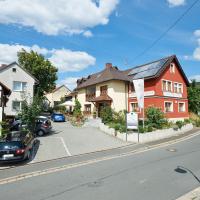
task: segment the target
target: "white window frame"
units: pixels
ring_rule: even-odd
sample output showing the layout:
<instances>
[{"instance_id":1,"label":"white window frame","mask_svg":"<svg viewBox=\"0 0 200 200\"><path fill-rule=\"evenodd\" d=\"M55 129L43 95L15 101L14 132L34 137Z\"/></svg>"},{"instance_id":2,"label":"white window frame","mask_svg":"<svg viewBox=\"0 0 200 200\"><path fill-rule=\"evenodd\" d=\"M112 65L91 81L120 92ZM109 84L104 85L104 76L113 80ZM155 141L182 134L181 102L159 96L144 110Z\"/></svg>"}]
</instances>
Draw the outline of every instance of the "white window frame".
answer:
<instances>
[{"instance_id":1,"label":"white window frame","mask_svg":"<svg viewBox=\"0 0 200 200\"><path fill-rule=\"evenodd\" d=\"M170 113L174 112L174 108L173 101L164 101L164 112L166 113ZM167 103L171 103L172 105L172 110L170 111L166 111L166 107L165 104Z\"/></svg>"},{"instance_id":2,"label":"white window frame","mask_svg":"<svg viewBox=\"0 0 200 200\"><path fill-rule=\"evenodd\" d=\"M186 112L186 106L185 102L178 102L178 112L182 112L180 113ZM180 111L180 107L179 106L180 104L184 104L184 111Z\"/></svg>"},{"instance_id":3,"label":"white window frame","mask_svg":"<svg viewBox=\"0 0 200 200\"><path fill-rule=\"evenodd\" d=\"M13 91L16 92L21 92L25 91L27 87L27 82L15 81L13 81ZM16 83L20 83L21 84L21 88L18 90L17 90L14 88L15 84ZM24 88L23 88L23 84L26 84L25 90Z\"/></svg>"},{"instance_id":4,"label":"white window frame","mask_svg":"<svg viewBox=\"0 0 200 200\"><path fill-rule=\"evenodd\" d=\"M162 91L167 92L173 92L173 82L169 80L163 79L162 80ZM164 90L163 85L163 81L166 81L166 90ZM168 86L168 82L172 83L171 84L171 91L169 91Z\"/></svg>"},{"instance_id":5,"label":"white window frame","mask_svg":"<svg viewBox=\"0 0 200 200\"><path fill-rule=\"evenodd\" d=\"M174 86L175 89L175 84L177 85L177 92L175 92L175 90L174 91L175 93L183 93L183 84L178 82L174 82L173 86ZM179 92L179 89L181 89L181 92Z\"/></svg>"},{"instance_id":6,"label":"white window frame","mask_svg":"<svg viewBox=\"0 0 200 200\"><path fill-rule=\"evenodd\" d=\"M12 110L16 112L17 112L21 111L22 107L22 101L17 100L13 100L12 103ZM19 102L20 103L20 107L19 110L14 109L13 105L14 103L15 102Z\"/></svg>"}]
</instances>

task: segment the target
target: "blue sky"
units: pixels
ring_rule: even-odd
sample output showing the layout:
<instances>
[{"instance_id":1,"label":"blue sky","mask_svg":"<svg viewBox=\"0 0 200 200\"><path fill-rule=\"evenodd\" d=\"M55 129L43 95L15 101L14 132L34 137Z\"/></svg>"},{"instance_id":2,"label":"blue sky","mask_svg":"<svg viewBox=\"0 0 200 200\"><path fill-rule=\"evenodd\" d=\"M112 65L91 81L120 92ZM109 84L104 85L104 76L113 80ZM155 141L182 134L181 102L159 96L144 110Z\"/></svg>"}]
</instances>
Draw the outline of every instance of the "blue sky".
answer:
<instances>
[{"instance_id":1,"label":"blue sky","mask_svg":"<svg viewBox=\"0 0 200 200\"><path fill-rule=\"evenodd\" d=\"M58 1L50 0L43 1L37 0L5 0L0 2L1 11L0 20L0 63L8 63L17 60L16 52L23 48L28 51L32 49L42 54L58 67L59 71L58 76L59 77L58 84L65 84L72 89L77 78L102 70L106 62L110 62L122 69L126 69L138 65L168 56L172 54L177 55L184 70L188 77L193 77L200 81L200 23L199 19L200 1L196 4L188 14L172 29L151 49L141 56L137 56L161 35L194 1L190 0L107 0L56 0Z\"/></svg>"}]
</instances>

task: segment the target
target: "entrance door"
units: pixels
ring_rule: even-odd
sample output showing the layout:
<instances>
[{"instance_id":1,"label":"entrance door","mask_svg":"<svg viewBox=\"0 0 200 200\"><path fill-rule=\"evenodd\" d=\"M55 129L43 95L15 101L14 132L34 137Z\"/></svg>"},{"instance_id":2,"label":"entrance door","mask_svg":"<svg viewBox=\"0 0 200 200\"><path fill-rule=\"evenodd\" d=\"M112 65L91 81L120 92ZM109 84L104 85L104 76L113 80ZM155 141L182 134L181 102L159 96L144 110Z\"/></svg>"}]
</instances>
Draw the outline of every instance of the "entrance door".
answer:
<instances>
[{"instance_id":1,"label":"entrance door","mask_svg":"<svg viewBox=\"0 0 200 200\"><path fill-rule=\"evenodd\" d=\"M100 113L103 108L110 105L108 104L110 103L104 102L102 102L98 104L98 117L100 117Z\"/></svg>"}]
</instances>

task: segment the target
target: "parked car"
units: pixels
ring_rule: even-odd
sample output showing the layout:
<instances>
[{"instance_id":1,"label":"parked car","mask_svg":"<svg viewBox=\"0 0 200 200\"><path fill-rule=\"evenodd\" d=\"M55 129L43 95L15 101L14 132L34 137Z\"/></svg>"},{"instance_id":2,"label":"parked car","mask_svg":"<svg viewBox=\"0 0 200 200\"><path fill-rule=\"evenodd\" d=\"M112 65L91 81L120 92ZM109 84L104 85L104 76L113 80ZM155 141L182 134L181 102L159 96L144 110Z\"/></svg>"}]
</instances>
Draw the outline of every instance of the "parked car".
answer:
<instances>
[{"instance_id":1,"label":"parked car","mask_svg":"<svg viewBox=\"0 0 200 200\"><path fill-rule=\"evenodd\" d=\"M32 149L34 145L35 141L33 134L27 131L12 131L14 132L9 132L6 136L6 137L0 139L0 163L5 162L17 161L30 160L32 152Z\"/></svg>"},{"instance_id":2,"label":"parked car","mask_svg":"<svg viewBox=\"0 0 200 200\"><path fill-rule=\"evenodd\" d=\"M36 119L35 133L39 136L42 136L51 132L52 126L51 127L51 122L48 117L42 116L38 116Z\"/></svg>"},{"instance_id":3,"label":"parked car","mask_svg":"<svg viewBox=\"0 0 200 200\"><path fill-rule=\"evenodd\" d=\"M52 126L51 127L51 122L48 117L43 116L39 116L36 118L35 125L34 134L39 135L37 136L42 136L51 132ZM17 120L15 121L14 121L10 127L10 131L20 131L24 126L24 128L27 127L24 123L23 125L21 120Z\"/></svg>"},{"instance_id":4,"label":"parked car","mask_svg":"<svg viewBox=\"0 0 200 200\"><path fill-rule=\"evenodd\" d=\"M65 116L63 114L59 113L53 113L51 116L51 120L55 122L65 122Z\"/></svg>"}]
</instances>

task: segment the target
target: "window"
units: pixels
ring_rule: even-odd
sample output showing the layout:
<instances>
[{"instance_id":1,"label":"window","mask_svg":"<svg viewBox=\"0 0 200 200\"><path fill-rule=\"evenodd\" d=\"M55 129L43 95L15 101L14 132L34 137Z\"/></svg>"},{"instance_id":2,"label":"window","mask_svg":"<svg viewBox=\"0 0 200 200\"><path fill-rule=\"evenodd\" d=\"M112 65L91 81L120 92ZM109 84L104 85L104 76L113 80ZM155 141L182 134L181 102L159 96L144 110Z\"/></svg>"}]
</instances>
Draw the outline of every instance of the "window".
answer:
<instances>
[{"instance_id":1,"label":"window","mask_svg":"<svg viewBox=\"0 0 200 200\"><path fill-rule=\"evenodd\" d=\"M178 92L181 93L183 92L183 85L182 84L178 84Z\"/></svg>"},{"instance_id":2,"label":"window","mask_svg":"<svg viewBox=\"0 0 200 200\"><path fill-rule=\"evenodd\" d=\"M20 111L21 109L21 102L19 101L13 101L12 106L13 110L16 111Z\"/></svg>"},{"instance_id":3,"label":"window","mask_svg":"<svg viewBox=\"0 0 200 200\"><path fill-rule=\"evenodd\" d=\"M89 104L85 104L85 111L87 112L91 112L91 105Z\"/></svg>"},{"instance_id":4,"label":"window","mask_svg":"<svg viewBox=\"0 0 200 200\"><path fill-rule=\"evenodd\" d=\"M176 64L172 63L170 65L170 73L175 73L175 65Z\"/></svg>"},{"instance_id":5,"label":"window","mask_svg":"<svg viewBox=\"0 0 200 200\"><path fill-rule=\"evenodd\" d=\"M183 102L179 102L178 105L178 111L181 112L185 112L185 103Z\"/></svg>"},{"instance_id":6,"label":"window","mask_svg":"<svg viewBox=\"0 0 200 200\"><path fill-rule=\"evenodd\" d=\"M171 102L165 102L164 107L165 112L173 112L173 103Z\"/></svg>"},{"instance_id":7,"label":"window","mask_svg":"<svg viewBox=\"0 0 200 200\"><path fill-rule=\"evenodd\" d=\"M13 84L13 91L25 91L27 86L27 83L25 82L14 81Z\"/></svg>"},{"instance_id":8,"label":"window","mask_svg":"<svg viewBox=\"0 0 200 200\"><path fill-rule=\"evenodd\" d=\"M16 68L12 68L12 72L16 72Z\"/></svg>"},{"instance_id":9,"label":"window","mask_svg":"<svg viewBox=\"0 0 200 200\"><path fill-rule=\"evenodd\" d=\"M131 112L139 112L139 110L138 103L134 102L135 103L131 103Z\"/></svg>"},{"instance_id":10,"label":"window","mask_svg":"<svg viewBox=\"0 0 200 200\"><path fill-rule=\"evenodd\" d=\"M163 91L167 91L171 92L172 90L172 82L171 81L163 80L162 83L162 87Z\"/></svg>"},{"instance_id":11,"label":"window","mask_svg":"<svg viewBox=\"0 0 200 200\"><path fill-rule=\"evenodd\" d=\"M103 86L101 86L100 89L100 95L104 95L107 94L107 85Z\"/></svg>"},{"instance_id":12,"label":"window","mask_svg":"<svg viewBox=\"0 0 200 200\"><path fill-rule=\"evenodd\" d=\"M177 93L183 93L183 85L180 83L174 83L174 92Z\"/></svg>"}]
</instances>

